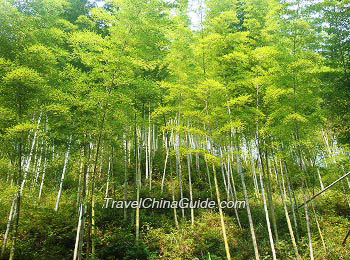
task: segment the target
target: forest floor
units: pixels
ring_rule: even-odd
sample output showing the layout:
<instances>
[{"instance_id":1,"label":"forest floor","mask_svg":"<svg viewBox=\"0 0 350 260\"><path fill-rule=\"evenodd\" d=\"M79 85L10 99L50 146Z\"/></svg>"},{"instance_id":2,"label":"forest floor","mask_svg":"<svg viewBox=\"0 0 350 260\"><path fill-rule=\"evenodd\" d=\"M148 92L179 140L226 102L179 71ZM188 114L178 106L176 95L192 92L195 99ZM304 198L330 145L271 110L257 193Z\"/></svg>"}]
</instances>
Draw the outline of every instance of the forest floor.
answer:
<instances>
[{"instance_id":1,"label":"forest floor","mask_svg":"<svg viewBox=\"0 0 350 260\"><path fill-rule=\"evenodd\" d=\"M105 209L104 192L99 192L96 197L96 224L97 228L96 241L96 251L98 259L173 259L177 260L186 259L225 259L225 250L222 238L219 213L215 210L209 209L195 210L195 225L191 226L189 210L185 210L185 219L181 218L180 209L178 213L180 228L176 229L174 223L173 213L171 209L142 209L140 218L142 242L136 243L135 239L134 210L128 210L126 222L123 218L123 209ZM56 192L50 186L43 197L39 202L36 190L26 190L23 196L19 229L20 233L18 243L18 259L71 259L74 248L77 221L76 192L68 187L64 190L59 211L54 211ZM310 210L313 246L315 259L344 260L350 259L350 240L343 247L342 243L346 234L350 227L349 222L350 210L345 197L341 192L330 190L313 201L316 215ZM239 228L233 210L225 210L225 219L229 243L233 259L254 259L254 253L251 240L246 210L240 208L238 212L243 229ZM262 259L272 259L265 221L262 201L251 192L250 199L253 220L255 225L258 245ZM295 259L281 202L277 196L273 197L279 238L275 245L278 259ZM7 217L14 189L6 183L0 181L0 221L1 239L6 229ZM306 225L299 225L299 231L298 248L303 259L308 259L308 243ZM316 223L317 218L325 242L326 250L324 250ZM113 198L122 198L122 189L117 188ZM296 190L297 201L302 201L302 191ZM303 210L299 209L299 218L304 218ZM9 259L6 254L3 259ZM244 197L241 193L237 197Z\"/></svg>"}]
</instances>

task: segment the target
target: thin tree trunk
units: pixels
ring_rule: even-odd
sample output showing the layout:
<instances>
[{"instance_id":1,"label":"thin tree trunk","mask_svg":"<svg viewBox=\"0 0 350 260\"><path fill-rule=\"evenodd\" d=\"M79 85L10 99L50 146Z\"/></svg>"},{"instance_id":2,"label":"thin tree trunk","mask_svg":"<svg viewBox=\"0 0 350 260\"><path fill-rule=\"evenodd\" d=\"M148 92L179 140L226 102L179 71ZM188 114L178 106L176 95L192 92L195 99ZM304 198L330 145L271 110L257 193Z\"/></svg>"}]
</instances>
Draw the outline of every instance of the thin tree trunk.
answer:
<instances>
[{"instance_id":1,"label":"thin tree trunk","mask_svg":"<svg viewBox=\"0 0 350 260\"><path fill-rule=\"evenodd\" d=\"M106 188L105 195L106 199L108 197L109 191L110 176L111 164L111 157L109 157L108 165L107 176Z\"/></svg>"},{"instance_id":2,"label":"thin tree trunk","mask_svg":"<svg viewBox=\"0 0 350 260\"><path fill-rule=\"evenodd\" d=\"M44 145L44 141L42 139L41 145L41 149L39 158L36 164L35 170L35 174L34 183L33 181L32 189L34 189L34 188L37 184L38 179L40 174L42 158L43 156Z\"/></svg>"},{"instance_id":3,"label":"thin tree trunk","mask_svg":"<svg viewBox=\"0 0 350 260\"><path fill-rule=\"evenodd\" d=\"M177 174L179 182L180 190L180 197L181 201L184 197L183 194L183 187L182 172L181 163L180 144L180 137L178 133L176 133L175 141L176 153L176 166ZM184 208L181 208L182 216L184 219L185 217L185 213ZM177 125L179 126L179 121L178 119Z\"/></svg>"},{"instance_id":4,"label":"thin tree trunk","mask_svg":"<svg viewBox=\"0 0 350 260\"><path fill-rule=\"evenodd\" d=\"M76 260L78 258L79 244L80 239L79 238L82 229L83 215L84 214L83 209L84 208L83 204L80 204L79 211L78 225L77 228L76 238L74 252L73 256L73 260Z\"/></svg>"},{"instance_id":5,"label":"thin tree trunk","mask_svg":"<svg viewBox=\"0 0 350 260\"><path fill-rule=\"evenodd\" d=\"M47 159L45 155L45 158L44 165L43 169L41 181L40 186L38 198L39 202L41 200L43 188L45 178L47 165Z\"/></svg>"},{"instance_id":6,"label":"thin tree trunk","mask_svg":"<svg viewBox=\"0 0 350 260\"><path fill-rule=\"evenodd\" d=\"M16 243L18 232L20 212L21 201L21 197L23 190L25 182L26 177L28 173L32 156L39 127L42 113L41 112L38 119L37 128L34 135L31 148L28 159L25 166L23 179L22 176L22 171L23 153L22 149L23 139L22 137L19 138L18 153L18 174L15 178L15 183L19 188L15 195L16 205L14 211L13 219L15 219L14 230L12 236L12 246L10 252L9 260L13 260L15 255ZM19 102L18 107L18 121L21 122L22 120L22 104L23 103Z\"/></svg>"},{"instance_id":7,"label":"thin tree trunk","mask_svg":"<svg viewBox=\"0 0 350 260\"><path fill-rule=\"evenodd\" d=\"M56 213L58 211L61 195L62 191L63 183L65 177L65 173L67 168L67 166L70 150L71 143L72 139L72 134L69 139L67 152L66 152L64 164L63 168L60 182L59 189L56 202L55 209Z\"/></svg>"},{"instance_id":8,"label":"thin tree trunk","mask_svg":"<svg viewBox=\"0 0 350 260\"><path fill-rule=\"evenodd\" d=\"M190 199L191 203L193 203L193 195L192 188L191 171L190 154L188 154L187 157L188 174L189 181L189 185ZM194 208L192 207L190 207L191 221L192 227L194 224Z\"/></svg>"},{"instance_id":9,"label":"thin tree trunk","mask_svg":"<svg viewBox=\"0 0 350 260\"><path fill-rule=\"evenodd\" d=\"M294 234L288 211L285 194L286 194L285 189L284 182L283 184L283 179L281 181L281 177L283 178L283 174L281 171L282 176L279 175L278 172L277 166L275 160L276 159L273 159L275 172L278 186L279 188L281 198L287 223L289 232L291 237L293 248L295 252L296 258L301 260L301 258L299 254L298 249L294 235Z\"/></svg>"},{"instance_id":10,"label":"thin tree trunk","mask_svg":"<svg viewBox=\"0 0 350 260\"><path fill-rule=\"evenodd\" d=\"M322 178L320 173L320 169L318 167L317 170L318 179L320 182L321 190L325 189L324 188L323 181L322 183Z\"/></svg>"},{"instance_id":11,"label":"thin tree trunk","mask_svg":"<svg viewBox=\"0 0 350 260\"><path fill-rule=\"evenodd\" d=\"M165 142L166 156L164 164L164 168L163 173L161 185L161 193L163 193L165 180L167 164L169 155L169 151L168 138L168 133L166 133L165 136Z\"/></svg>"},{"instance_id":12,"label":"thin tree trunk","mask_svg":"<svg viewBox=\"0 0 350 260\"><path fill-rule=\"evenodd\" d=\"M350 230L349 230L346 235L342 243L343 246L345 246L347 240L350 235Z\"/></svg>"},{"instance_id":13,"label":"thin tree trunk","mask_svg":"<svg viewBox=\"0 0 350 260\"><path fill-rule=\"evenodd\" d=\"M83 166L84 168L83 159L83 155L81 151L80 154L80 159L79 176L78 182L77 197L77 203L78 215L79 213L81 198L81 189L82 175L84 174L83 170L84 170Z\"/></svg>"},{"instance_id":14,"label":"thin tree trunk","mask_svg":"<svg viewBox=\"0 0 350 260\"><path fill-rule=\"evenodd\" d=\"M265 218L266 220L269 237L271 249L273 259L277 259L276 257L276 253L274 243L270 222L268 209L265 195L265 191L263 179L261 171L262 170L258 170L259 174L261 188L261 192L265 214Z\"/></svg>"},{"instance_id":15,"label":"thin tree trunk","mask_svg":"<svg viewBox=\"0 0 350 260\"><path fill-rule=\"evenodd\" d=\"M151 119L150 102L149 104L149 118L148 122L149 126L148 133L148 140L147 138L148 146L148 158L149 176L149 190L151 190L152 186L152 145L151 141L152 133L154 133L154 131L152 131L151 124ZM146 156L147 158L147 153Z\"/></svg>"},{"instance_id":16,"label":"thin tree trunk","mask_svg":"<svg viewBox=\"0 0 350 260\"><path fill-rule=\"evenodd\" d=\"M223 212L221 206L220 194L218 184L216 175L216 171L214 163L213 163L212 167L213 169L214 177L214 181L216 193L217 200L219 211L223 235L225 248L226 254L228 260L231 260L231 258L229 246L226 233L226 229L224 219Z\"/></svg>"},{"instance_id":17,"label":"thin tree trunk","mask_svg":"<svg viewBox=\"0 0 350 260\"><path fill-rule=\"evenodd\" d=\"M232 170L231 159L230 155L228 155L228 173L230 176L229 180L230 178L232 186L230 190L231 190L231 197L235 200L233 201L237 201L237 195L236 188L233 176ZM242 229L242 227L240 219L237 208L235 206L234 209L237 221L238 224L240 229ZM233 157L233 154L231 150L231 154ZM233 158L232 159L233 161Z\"/></svg>"},{"instance_id":18,"label":"thin tree trunk","mask_svg":"<svg viewBox=\"0 0 350 260\"><path fill-rule=\"evenodd\" d=\"M128 145L127 136L124 136L124 196L124 200L125 202L127 198L128 188L128 154L128 150L132 150L130 149L128 149ZM127 219L127 210L125 206L123 209L123 216L125 222Z\"/></svg>"},{"instance_id":19,"label":"thin tree trunk","mask_svg":"<svg viewBox=\"0 0 350 260\"><path fill-rule=\"evenodd\" d=\"M21 193L19 190L16 195L16 204L14 214L15 221L14 225L14 229L12 239L12 246L10 252L9 260L13 260L14 258L16 246L18 232L19 220L20 213L21 199Z\"/></svg>"},{"instance_id":20,"label":"thin tree trunk","mask_svg":"<svg viewBox=\"0 0 350 260\"><path fill-rule=\"evenodd\" d=\"M210 175L208 163L206 158L204 158L206 166L207 175L208 179L209 187L211 197L213 197L212 191L212 187Z\"/></svg>"},{"instance_id":21,"label":"thin tree trunk","mask_svg":"<svg viewBox=\"0 0 350 260\"><path fill-rule=\"evenodd\" d=\"M9 215L7 224L2 245L1 253L0 257L1 259L5 251L8 238L8 237L10 230L11 225L14 211L15 211L16 204L15 203L16 201L14 196L12 202Z\"/></svg>"},{"instance_id":22,"label":"thin tree trunk","mask_svg":"<svg viewBox=\"0 0 350 260\"><path fill-rule=\"evenodd\" d=\"M140 207L139 203L138 203L140 199L141 179L141 174L139 166L140 162L139 163L140 157L139 159L140 154L139 141L138 137L136 134L135 144L135 148L137 152L136 155L136 169L135 167L136 173L136 200L137 200L136 217L135 231L136 237L136 243L138 243L140 236L140 212ZM141 138L141 133L140 136Z\"/></svg>"},{"instance_id":23,"label":"thin tree trunk","mask_svg":"<svg viewBox=\"0 0 350 260\"><path fill-rule=\"evenodd\" d=\"M255 255L255 259L258 260L260 259L255 233L254 226L250 209L248 196L246 187L244 174L242 169L241 166L240 161L239 154L237 154L237 170L239 173L241 177L243 192L245 198L249 224L250 228L251 234L254 250ZM237 151L238 153L238 148Z\"/></svg>"},{"instance_id":24,"label":"thin tree trunk","mask_svg":"<svg viewBox=\"0 0 350 260\"><path fill-rule=\"evenodd\" d=\"M274 233L276 242L278 242L278 236L277 225L276 221L275 210L272 197L272 189L270 176L270 172L269 161L267 151L265 151L266 170L267 182L267 191L269 207L271 211L271 215Z\"/></svg>"},{"instance_id":25,"label":"thin tree trunk","mask_svg":"<svg viewBox=\"0 0 350 260\"><path fill-rule=\"evenodd\" d=\"M297 241L299 239L299 235L298 220L298 212L295 211L299 209L298 208L296 204L296 200L294 194L291 183L290 183L288 170L286 162L284 162L284 166L286 174L286 178L288 189L288 193L291 206L292 209L293 221L295 229L296 237Z\"/></svg>"},{"instance_id":26,"label":"thin tree trunk","mask_svg":"<svg viewBox=\"0 0 350 260\"><path fill-rule=\"evenodd\" d=\"M32 143L29 155L28 154L28 159L26 160L25 165L23 177L20 189L21 196L22 195L25 184L30 167L31 160L33 155L36 142L38 130L40 125L41 117L41 113L40 115L37 123L37 127L33 137ZM21 163L22 165L22 162Z\"/></svg>"},{"instance_id":27,"label":"thin tree trunk","mask_svg":"<svg viewBox=\"0 0 350 260\"><path fill-rule=\"evenodd\" d=\"M302 186L304 202L305 208L304 206L305 211L305 215L307 227L308 237L309 243L310 255L310 259L313 260L314 260L313 249L312 240L311 229L309 217L308 210L308 206L306 202L307 200L305 190L305 181L303 180Z\"/></svg>"},{"instance_id":28,"label":"thin tree trunk","mask_svg":"<svg viewBox=\"0 0 350 260\"><path fill-rule=\"evenodd\" d=\"M175 186L174 182L173 171L171 162L171 158L169 158L170 171L171 177L172 194L172 200L175 201ZM173 211L174 217L175 226L178 230L179 229L179 225L178 220L176 207L173 207Z\"/></svg>"},{"instance_id":29,"label":"thin tree trunk","mask_svg":"<svg viewBox=\"0 0 350 260\"><path fill-rule=\"evenodd\" d=\"M252 153L250 154L251 162L251 168L252 170L254 183L255 191L257 197L259 196L259 192L258 179L256 174L256 170L254 160Z\"/></svg>"},{"instance_id":30,"label":"thin tree trunk","mask_svg":"<svg viewBox=\"0 0 350 260\"><path fill-rule=\"evenodd\" d=\"M323 248L325 252L326 253L327 253L327 249L326 246L322 232L318 219L316 213L315 209L312 202L310 202L312 209L314 217L316 222L317 228L319 233Z\"/></svg>"},{"instance_id":31,"label":"thin tree trunk","mask_svg":"<svg viewBox=\"0 0 350 260\"><path fill-rule=\"evenodd\" d=\"M85 220L86 204L85 205L87 187L89 175L89 170L88 161L90 157L90 146L88 145L84 145L84 168L83 172L84 176L83 179L83 186L81 198L80 203L79 217L77 229L76 239L74 251L73 260L81 260L82 256L81 257L82 252L84 233Z\"/></svg>"}]
</instances>

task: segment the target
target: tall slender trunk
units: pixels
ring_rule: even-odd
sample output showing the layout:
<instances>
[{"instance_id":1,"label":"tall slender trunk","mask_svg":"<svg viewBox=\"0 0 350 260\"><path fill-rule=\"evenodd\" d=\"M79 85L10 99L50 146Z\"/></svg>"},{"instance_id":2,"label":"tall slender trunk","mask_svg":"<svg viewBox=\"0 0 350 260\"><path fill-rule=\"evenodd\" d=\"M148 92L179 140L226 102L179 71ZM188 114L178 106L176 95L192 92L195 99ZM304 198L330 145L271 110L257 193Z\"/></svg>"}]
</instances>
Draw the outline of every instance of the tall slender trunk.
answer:
<instances>
[{"instance_id":1,"label":"tall slender trunk","mask_svg":"<svg viewBox=\"0 0 350 260\"><path fill-rule=\"evenodd\" d=\"M174 182L173 171L172 167L171 158L169 158L170 171L171 177L172 196L172 200L175 201L175 186ZM179 229L179 225L178 220L176 207L173 207L173 211L174 217L175 226L178 230Z\"/></svg>"},{"instance_id":2,"label":"tall slender trunk","mask_svg":"<svg viewBox=\"0 0 350 260\"><path fill-rule=\"evenodd\" d=\"M302 186L304 202L304 206L306 222L307 226L308 238L309 242L310 258L312 260L314 260L313 249L312 238L311 231L311 227L309 217L308 208L308 204L305 202L307 201L305 189L305 182L303 179Z\"/></svg>"},{"instance_id":3,"label":"tall slender trunk","mask_svg":"<svg viewBox=\"0 0 350 260\"><path fill-rule=\"evenodd\" d=\"M13 260L14 258L16 246L18 232L19 222L20 213L21 199L21 193L22 192L18 191L15 197L16 203L14 214L15 223L14 224L14 229L12 237L12 246L10 252L9 260Z\"/></svg>"},{"instance_id":4,"label":"tall slender trunk","mask_svg":"<svg viewBox=\"0 0 350 260\"><path fill-rule=\"evenodd\" d=\"M218 184L216 175L216 171L214 163L213 162L212 166L214 177L214 181L216 193L217 200L219 211L221 223L222 230L224 242L226 254L227 259L230 260L231 260L231 258L229 246L227 238L226 230L223 213L221 206L220 194Z\"/></svg>"},{"instance_id":5,"label":"tall slender trunk","mask_svg":"<svg viewBox=\"0 0 350 260\"><path fill-rule=\"evenodd\" d=\"M166 145L166 155L164 163L163 176L162 175L161 189L161 193L163 193L165 180L166 172L167 164L169 155L169 151L167 143Z\"/></svg>"},{"instance_id":6,"label":"tall slender trunk","mask_svg":"<svg viewBox=\"0 0 350 260\"><path fill-rule=\"evenodd\" d=\"M15 210L16 205L16 201L15 196L12 201L7 224L6 229L3 240L1 252L0 258L2 258L3 255L5 251L7 242L10 229L11 224L12 222L13 214Z\"/></svg>"},{"instance_id":7,"label":"tall slender trunk","mask_svg":"<svg viewBox=\"0 0 350 260\"><path fill-rule=\"evenodd\" d=\"M81 260L82 256L82 252L83 244L85 222L86 202L86 197L87 189L89 174L89 168L88 163L90 156L90 147L87 143L84 146L84 155L83 180L83 187L80 202L79 212L79 216L77 230L75 246L74 251L73 260Z\"/></svg>"},{"instance_id":8,"label":"tall slender trunk","mask_svg":"<svg viewBox=\"0 0 350 260\"><path fill-rule=\"evenodd\" d=\"M111 157L110 155L108 162L107 178L106 185L105 196L107 199L109 192L110 176L111 166Z\"/></svg>"},{"instance_id":9,"label":"tall slender trunk","mask_svg":"<svg viewBox=\"0 0 350 260\"><path fill-rule=\"evenodd\" d=\"M286 200L285 193L286 195L283 179L283 172L281 172L281 174L282 176L279 175L277 166L274 158L273 160L274 164L274 168L277 181L283 206L286 219L288 228L292 242L293 248L295 252L296 258L301 260L301 258L299 254L292 226L289 216Z\"/></svg>"},{"instance_id":10,"label":"tall slender trunk","mask_svg":"<svg viewBox=\"0 0 350 260\"><path fill-rule=\"evenodd\" d=\"M38 179L40 174L41 166L42 159L44 150L44 140L42 140L41 144L40 155L38 160L37 161L35 169L35 176L34 181L32 185L32 189L34 189L34 188L37 184Z\"/></svg>"},{"instance_id":11,"label":"tall slender trunk","mask_svg":"<svg viewBox=\"0 0 350 260\"><path fill-rule=\"evenodd\" d=\"M254 183L255 193L258 198L259 194L259 190L258 179L256 174L256 170L253 156L252 152L250 153L250 157L251 161L250 162L253 175L253 179Z\"/></svg>"},{"instance_id":12,"label":"tall slender trunk","mask_svg":"<svg viewBox=\"0 0 350 260\"><path fill-rule=\"evenodd\" d=\"M47 159L45 155L45 157L43 169L41 181L40 186L38 198L39 202L42 196L42 194L44 183L46 173L47 163Z\"/></svg>"},{"instance_id":13,"label":"tall slender trunk","mask_svg":"<svg viewBox=\"0 0 350 260\"><path fill-rule=\"evenodd\" d=\"M127 136L124 136L124 196L124 200L125 202L127 198L128 188L128 149L129 151L128 146ZM123 216L125 222L127 219L127 210L125 206L123 209Z\"/></svg>"},{"instance_id":14,"label":"tall slender trunk","mask_svg":"<svg viewBox=\"0 0 350 260\"><path fill-rule=\"evenodd\" d=\"M136 135L135 139L136 159L135 171L136 179L136 198L137 202L136 215L135 234L136 238L136 243L138 243L140 235L140 207L139 203L138 203L140 199L141 179L141 174L139 165L140 163L140 150L139 139L136 131L135 129ZM141 137L141 132L140 134L140 139Z\"/></svg>"},{"instance_id":15,"label":"tall slender trunk","mask_svg":"<svg viewBox=\"0 0 350 260\"><path fill-rule=\"evenodd\" d=\"M70 152L71 143L72 139L72 134L69 139L67 151L65 155L64 165L63 168L60 182L59 187L59 189L56 202L55 209L56 213L58 210L60 201L62 190L64 180L65 176L65 173L67 168L68 160Z\"/></svg>"},{"instance_id":16,"label":"tall slender trunk","mask_svg":"<svg viewBox=\"0 0 350 260\"><path fill-rule=\"evenodd\" d=\"M221 159L220 165L220 169L222 174L222 178L224 183L225 191L228 197L229 192L228 185L226 180L225 173L223 158L222 151L220 147L220 161Z\"/></svg>"},{"instance_id":17,"label":"tall slender trunk","mask_svg":"<svg viewBox=\"0 0 350 260\"><path fill-rule=\"evenodd\" d=\"M233 160L233 154L231 150L231 156L229 154L228 157L228 161L227 159L228 167L228 172L229 176L228 179L230 180L230 184L233 186L230 188L231 198L235 201L237 201L237 195L235 183L233 176L231 160L231 157L232 155L232 162ZM234 210L236 217L239 228L242 229L242 227L240 219L238 212L237 207L234 207Z\"/></svg>"},{"instance_id":18,"label":"tall slender trunk","mask_svg":"<svg viewBox=\"0 0 350 260\"><path fill-rule=\"evenodd\" d=\"M183 191L183 185L182 172L181 163L180 144L180 136L178 132L177 131L175 139L176 153L176 166L177 174L179 182L180 190L180 198L182 199L184 198ZM184 208L181 208L182 216L184 219L185 217L185 213ZM178 115L177 125L180 126L180 121L179 119L180 115Z\"/></svg>"},{"instance_id":19,"label":"tall slender trunk","mask_svg":"<svg viewBox=\"0 0 350 260\"><path fill-rule=\"evenodd\" d=\"M148 141L146 141L145 144L145 175L146 179L149 179L149 157L148 153L149 153Z\"/></svg>"},{"instance_id":20,"label":"tall slender trunk","mask_svg":"<svg viewBox=\"0 0 350 260\"><path fill-rule=\"evenodd\" d=\"M319 233L323 248L325 252L326 253L327 253L327 249L324 239L322 232L317 216L313 203L310 201L311 206L313 213L314 217L317 227Z\"/></svg>"},{"instance_id":21,"label":"tall slender trunk","mask_svg":"<svg viewBox=\"0 0 350 260\"><path fill-rule=\"evenodd\" d=\"M262 169L258 170L260 182L261 188L261 194L262 196L264 209L268 232L270 243L273 259L276 259L276 254L273 237L271 229L271 225L270 222L268 209L266 200L265 193L264 183L262 175Z\"/></svg>"},{"instance_id":22,"label":"tall slender trunk","mask_svg":"<svg viewBox=\"0 0 350 260\"><path fill-rule=\"evenodd\" d=\"M83 223L84 205L82 204L80 204L79 208L79 212L78 223L76 237L75 246L73 256L73 260L75 260L79 258L78 256L79 250L79 241L80 241L79 237L81 233Z\"/></svg>"},{"instance_id":23,"label":"tall slender trunk","mask_svg":"<svg viewBox=\"0 0 350 260\"><path fill-rule=\"evenodd\" d=\"M10 251L10 255L9 260L13 260L15 252L17 235L18 231L19 217L20 211L21 197L21 193L20 189L18 189L14 196L14 206L13 219L15 219L15 223L14 228L15 228L12 234L12 239L13 243ZM16 177L15 175L15 183L18 187L20 185L22 176L22 138L20 138L18 148L18 173ZM11 221L11 217L9 217L10 222L9 225L9 229L10 231Z\"/></svg>"},{"instance_id":24,"label":"tall slender trunk","mask_svg":"<svg viewBox=\"0 0 350 260\"><path fill-rule=\"evenodd\" d=\"M322 178L320 173L320 169L318 167L317 169L317 173L318 179L320 182L321 190L325 189L324 188L323 181L322 183Z\"/></svg>"},{"instance_id":25,"label":"tall slender trunk","mask_svg":"<svg viewBox=\"0 0 350 260\"><path fill-rule=\"evenodd\" d=\"M23 192L23 191L26 181L29 172L31 160L33 155L36 142L38 131L40 125L41 119L41 115L42 115L41 113L38 119L36 131L35 130L34 134L30 151L27 159L24 166L24 170L23 177L20 189L21 196ZM23 162L21 159L21 166Z\"/></svg>"},{"instance_id":26,"label":"tall slender trunk","mask_svg":"<svg viewBox=\"0 0 350 260\"><path fill-rule=\"evenodd\" d=\"M83 152L81 150L80 154L80 158L79 177L78 181L77 196L77 203L78 215L79 213L81 197L81 185L84 172L83 173L84 167L83 169L84 165L83 160L84 160L83 156Z\"/></svg>"},{"instance_id":27,"label":"tall slender trunk","mask_svg":"<svg viewBox=\"0 0 350 260\"><path fill-rule=\"evenodd\" d=\"M209 187L211 197L213 197L212 190L211 178L210 177L209 166L206 158L204 158L206 166L207 175L208 179Z\"/></svg>"},{"instance_id":28,"label":"tall slender trunk","mask_svg":"<svg viewBox=\"0 0 350 260\"><path fill-rule=\"evenodd\" d=\"M271 211L271 216L273 227L275 238L276 242L278 242L278 235L276 219L275 210L272 195L272 188L271 184L270 173L269 160L267 151L266 149L265 154L266 167L267 185L267 191L269 207Z\"/></svg>"},{"instance_id":29,"label":"tall slender trunk","mask_svg":"<svg viewBox=\"0 0 350 260\"><path fill-rule=\"evenodd\" d=\"M240 156L237 152L237 166L237 170L240 175L242 184L243 192L246 203L246 207L247 211L249 224L250 228L251 235L254 249L255 257L256 260L259 260L260 258L257 244L255 232L250 208L248 195L246 187L244 174L241 165L240 160ZM239 152L238 145L237 147L237 151L238 153Z\"/></svg>"},{"instance_id":30,"label":"tall slender trunk","mask_svg":"<svg viewBox=\"0 0 350 260\"><path fill-rule=\"evenodd\" d=\"M154 131L152 131L151 124L151 119L150 102L149 104L149 108L148 129L148 136L147 140L148 146L147 144L148 150L148 158L149 176L149 190L151 190L152 186L152 150L153 152L152 146L152 142L151 144L152 138L152 133L154 133ZM154 144L154 139L153 142ZM147 155L146 156L147 158Z\"/></svg>"},{"instance_id":31,"label":"tall slender trunk","mask_svg":"<svg viewBox=\"0 0 350 260\"><path fill-rule=\"evenodd\" d=\"M188 174L189 184L190 200L192 204L193 202L193 195L192 188L191 171L190 154L191 153L187 154L187 158ZM192 207L190 207L191 221L192 227L194 224L194 208Z\"/></svg>"},{"instance_id":32,"label":"tall slender trunk","mask_svg":"<svg viewBox=\"0 0 350 260\"><path fill-rule=\"evenodd\" d=\"M296 200L293 188L290 182L288 169L287 166L286 162L284 162L284 166L286 174L286 179L287 183L288 191L289 198L292 210L293 219L293 223L295 228L296 238L298 241L299 237L298 218L299 214L298 213L298 207L296 203Z\"/></svg>"}]
</instances>

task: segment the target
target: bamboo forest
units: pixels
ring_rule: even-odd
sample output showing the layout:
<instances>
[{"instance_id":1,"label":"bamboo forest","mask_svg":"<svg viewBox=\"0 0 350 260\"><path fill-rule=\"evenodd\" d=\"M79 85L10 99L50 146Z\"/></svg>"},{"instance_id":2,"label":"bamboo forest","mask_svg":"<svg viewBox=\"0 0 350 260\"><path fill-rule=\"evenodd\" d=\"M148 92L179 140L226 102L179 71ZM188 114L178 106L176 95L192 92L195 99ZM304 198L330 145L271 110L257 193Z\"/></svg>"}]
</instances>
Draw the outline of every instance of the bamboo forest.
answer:
<instances>
[{"instance_id":1,"label":"bamboo forest","mask_svg":"<svg viewBox=\"0 0 350 260\"><path fill-rule=\"evenodd\" d=\"M19 260L265 260L287 259L350 260L350 0L0 0L0 259Z\"/></svg>"}]
</instances>

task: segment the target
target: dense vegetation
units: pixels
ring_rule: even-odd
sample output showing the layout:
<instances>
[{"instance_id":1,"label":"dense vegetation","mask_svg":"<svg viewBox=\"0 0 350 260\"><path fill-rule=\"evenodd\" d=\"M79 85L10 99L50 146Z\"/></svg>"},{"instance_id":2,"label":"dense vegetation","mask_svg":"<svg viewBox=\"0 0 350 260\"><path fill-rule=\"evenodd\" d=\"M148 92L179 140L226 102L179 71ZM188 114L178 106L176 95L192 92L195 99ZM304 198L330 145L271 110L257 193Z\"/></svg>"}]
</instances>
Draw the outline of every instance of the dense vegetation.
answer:
<instances>
[{"instance_id":1,"label":"dense vegetation","mask_svg":"<svg viewBox=\"0 0 350 260\"><path fill-rule=\"evenodd\" d=\"M113 0L106 1L67 0L0 0L0 217L1 259L212 259L350 259L349 223L350 209L350 163L350 1L346 0ZM214 200L245 200L245 209L141 209L105 209L105 197L121 200L136 200L147 197L172 200L207 198ZM334 186L326 187L341 178Z\"/></svg>"}]
</instances>

